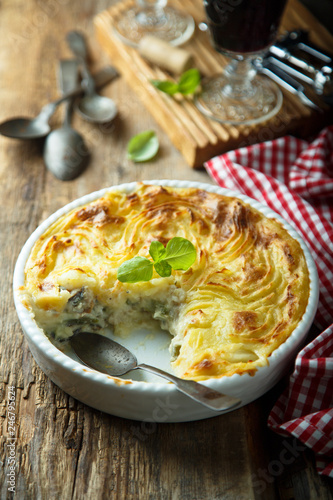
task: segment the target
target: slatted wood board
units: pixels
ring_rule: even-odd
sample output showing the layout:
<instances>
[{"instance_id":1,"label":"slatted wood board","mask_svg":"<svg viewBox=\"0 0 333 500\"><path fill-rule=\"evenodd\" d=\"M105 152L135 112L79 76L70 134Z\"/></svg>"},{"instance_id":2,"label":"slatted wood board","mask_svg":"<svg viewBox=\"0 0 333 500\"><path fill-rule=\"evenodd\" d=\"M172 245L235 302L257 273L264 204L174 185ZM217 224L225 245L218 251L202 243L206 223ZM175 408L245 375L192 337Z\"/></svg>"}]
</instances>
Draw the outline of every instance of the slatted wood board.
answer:
<instances>
[{"instance_id":1,"label":"slatted wood board","mask_svg":"<svg viewBox=\"0 0 333 500\"><path fill-rule=\"evenodd\" d=\"M304 137L319 130L328 120L329 110L322 105L324 112L321 114L303 105L299 99L288 92L283 90L284 98L283 105L279 113L271 120L256 126L236 126L223 125L202 115L190 98L171 97L155 89L150 82L151 79L170 79L170 75L156 66L150 64L140 56L137 50L122 43L113 32L112 25L114 19L134 4L135 0L124 0L96 16L94 22L98 41L111 57L112 62L141 99L149 111L171 139L176 148L182 153L189 165L195 168L201 167L204 161L217 154L253 143L268 140L290 133ZM309 12L305 7L296 0L290 0L282 20L281 30L304 29L309 30L311 38L317 44L330 51L333 47L333 37ZM193 55L196 66L205 77L218 73L228 60L212 48L207 32L202 32L196 27L195 33L185 46ZM170 0L169 5L177 9L183 10L192 15L197 25L205 19L202 0Z\"/></svg>"}]
</instances>

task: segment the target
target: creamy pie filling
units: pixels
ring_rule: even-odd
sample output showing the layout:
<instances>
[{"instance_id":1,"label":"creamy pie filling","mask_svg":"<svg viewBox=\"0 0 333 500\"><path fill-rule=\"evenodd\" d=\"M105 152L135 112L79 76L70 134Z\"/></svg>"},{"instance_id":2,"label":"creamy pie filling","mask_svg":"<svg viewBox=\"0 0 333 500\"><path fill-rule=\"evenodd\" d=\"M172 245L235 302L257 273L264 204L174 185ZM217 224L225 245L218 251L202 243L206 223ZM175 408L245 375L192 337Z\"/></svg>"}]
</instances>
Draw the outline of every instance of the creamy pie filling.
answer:
<instances>
[{"instance_id":1,"label":"creamy pie filling","mask_svg":"<svg viewBox=\"0 0 333 500\"><path fill-rule=\"evenodd\" d=\"M160 286L146 291L147 295L142 295L132 290L126 290L116 296L110 296L107 304L102 304L88 286L83 286L79 289L69 290L63 287L59 292L68 292L69 296L67 303L61 312L36 307L25 292L24 300L31 310L37 323L51 340L59 347L74 335L80 334L80 332L87 331L103 334L110 329L119 337L125 337L140 327L155 330L157 326L170 332L170 352L172 360L176 359L181 340L177 334L178 328L179 312L185 299L185 292L176 286L172 279L154 279L156 286L156 281L160 281Z\"/></svg>"}]
</instances>

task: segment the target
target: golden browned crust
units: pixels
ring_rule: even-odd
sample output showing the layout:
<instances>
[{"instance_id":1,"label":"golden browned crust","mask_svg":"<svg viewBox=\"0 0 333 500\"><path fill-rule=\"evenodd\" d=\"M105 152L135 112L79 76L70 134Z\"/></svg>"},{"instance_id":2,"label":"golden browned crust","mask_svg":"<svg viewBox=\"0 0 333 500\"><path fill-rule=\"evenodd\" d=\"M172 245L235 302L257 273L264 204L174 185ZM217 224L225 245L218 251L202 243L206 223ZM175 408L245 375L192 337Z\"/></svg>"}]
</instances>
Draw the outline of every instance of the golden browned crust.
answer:
<instances>
[{"instance_id":1,"label":"golden browned crust","mask_svg":"<svg viewBox=\"0 0 333 500\"><path fill-rule=\"evenodd\" d=\"M139 184L134 193L110 192L98 200L72 211L54 223L36 243L26 266L26 287L37 319L41 311L47 311L55 318L61 316L73 291L85 286L90 289L100 304L106 307L121 307L126 293L144 297L148 292L161 298L172 286L186 292L175 308L176 312L166 320L173 335L172 349L175 354L173 367L181 377L197 379L242 373L254 374L257 367L266 364L271 353L288 338L299 322L306 308L309 295L309 277L304 255L300 246L276 220L268 218L242 201L197 189L179 189ZM133 285L119 283L116 278L117 269L126 260L139 254L148 257L150 242L157 239L165 245L173 236L182 236L192 241L199 253L194 265L185 273L175 271L171 278L159 278L157 274L149 284L140 283Z\"/></svg>"}]
</instances>

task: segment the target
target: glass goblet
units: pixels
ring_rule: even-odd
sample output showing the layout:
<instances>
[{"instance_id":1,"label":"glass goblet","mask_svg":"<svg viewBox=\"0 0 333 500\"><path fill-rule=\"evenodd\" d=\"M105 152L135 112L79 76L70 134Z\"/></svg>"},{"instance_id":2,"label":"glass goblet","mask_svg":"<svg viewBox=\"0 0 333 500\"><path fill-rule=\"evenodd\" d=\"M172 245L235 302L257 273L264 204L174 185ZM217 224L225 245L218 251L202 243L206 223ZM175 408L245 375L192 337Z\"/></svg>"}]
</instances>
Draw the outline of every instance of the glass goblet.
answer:
<instances>
[{"instance_id":1,"label":"glass goblet","mask_svg":"<svg viewBox=\"0 0 333 500\"><path fill-rule=\"evenodd\" d=\"M214 76L203 80L202 89L196 100L197 107L206 115L222 123L241 125L255 124L270 119L278 112L282 104L282 94L278 86L263 75L258 74L253 61L263 56L266 50L275 40L286 0L203 0L207 17L208 26L214 48L231 59L221 75Z\"/></svg>"},{"instance_id":2,"label":"glass goblet","mask_svg":"<svg viewBox=\"0 0 333 500\"><path fill-rule=\"evenodd\" d=\"M113 25L114 31L121 39L125 43L136 48L144 35L151 35L162 39L176 46L184 43L192 36L195 26L194 20L191 16L167 6L167 0L136 0L136 6L121 12L115 19Z\"/></svg>"}]
</instances>

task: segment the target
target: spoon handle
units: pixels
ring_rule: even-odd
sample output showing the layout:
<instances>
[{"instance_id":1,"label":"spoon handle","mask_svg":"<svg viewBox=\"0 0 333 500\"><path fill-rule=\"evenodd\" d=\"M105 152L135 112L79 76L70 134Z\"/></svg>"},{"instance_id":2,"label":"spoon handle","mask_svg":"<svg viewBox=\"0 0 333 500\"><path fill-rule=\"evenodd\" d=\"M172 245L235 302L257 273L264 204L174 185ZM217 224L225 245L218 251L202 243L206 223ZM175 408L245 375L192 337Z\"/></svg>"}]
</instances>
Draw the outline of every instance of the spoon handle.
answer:
<instances>
[{"instance_id":1,"label":"spoon handle","mask_svg":"<svg viewBox=\"0 0 333 500\"><path fill-rule=\"evenodd\" d=\"M215 390L194 381L181 379L158 368L145 364L140 364L135 367L141 369L142 369L158 375L175 384L177 389L188 396L192 399L199 402L209 408L216 411L225 411L237 406L242 402L234 397L225 395Z\"/></svg>"},{"instance_id":2,"label":"spoon handle","mask_svg":"<svg viewBox=\"0 0 333 500\"><path fill-rule=\"evenodd\" d=\"M95 92L95 83L89 71L87 63L87 49L85 40L84 35L77 31L70 31L67 36L67 40L69 47L75 56L78 58L82 65L83 76L83 80L82 84L85 88L86 94L91 95Z\"/></svg>"},{"instance_id":3,"label":"spoon handle","mask_svg":"<svg viewBox=\"0 0 333 500\"><path fill-rule=\"evenodd\" d=\"M78 96L83 92L82 86L78 86L77 88L73 90L63 94L61 97L54 101L43 106L39 114L35 119L36 121L40 121L46 124L54 113L58 105L64 101L70 98Z\"/></svg>"},{"instance_id":4,"label":"spoon handle","mask_svg":"<svg viewBox=\"0 0 333 500\"><path fill-rule=\"evenodd\" d=\"M58 85L61 92L64 93L70 91L74 89L78 86L79 68L78 61L75 59L70 59L68 60L60 60L59 66L58 79ZM65 105L65 111L64 126L70 127L71 121L73 99L68 99Z\"/></svg>"},{"instance_id":5,"label":"spoon handle","mask_svg":"<svg viewBox=\"0 0 333 500\"><path fill-rule=\"evenodd\" d=\"M77 87L71 91L64 93L61 97L54 101L43 106L39 114L35 119L36 121L39 120L45 123L48 122L51 117L54 113L58 105L64 101L70 98L78 96L83 92L81 85L80 87Z\"/></svg>"},{"instance_id":6,"label":"spoon handle","mask_svg":"<svg viewBox=\"0 0 333 500\"><path fill-rule=\"evenodd\" d=\"M63 94L61 97L54 101L45 105L41 110L41 111L36 119L48 122L49 118L52 116L56 109L59 104L68 99L74 97L78 96L82 94L83 90L81 86L79 86L74 89L73 90Z\"/></svg>"},{"instance_id":7,"label":"spoon handle","mask_svg":"<svg viewBox=\"0 0 333 500\"><path fill-rule=\"evenodd\" d=\"M36 122L39 121L43 123L47 123L52 115L53 115L58 105L61 101L58 100L47 104L43 106L40 112L36 118L35 119Z\"/></svg>"}]
</instances>

